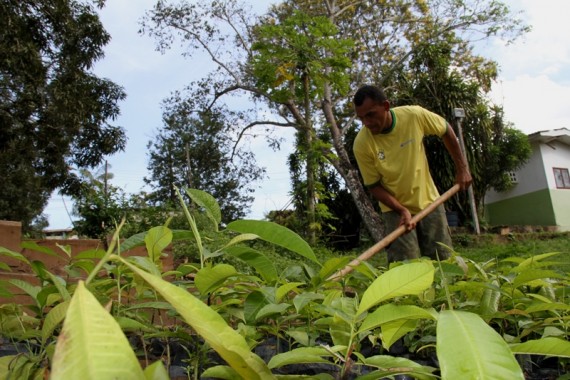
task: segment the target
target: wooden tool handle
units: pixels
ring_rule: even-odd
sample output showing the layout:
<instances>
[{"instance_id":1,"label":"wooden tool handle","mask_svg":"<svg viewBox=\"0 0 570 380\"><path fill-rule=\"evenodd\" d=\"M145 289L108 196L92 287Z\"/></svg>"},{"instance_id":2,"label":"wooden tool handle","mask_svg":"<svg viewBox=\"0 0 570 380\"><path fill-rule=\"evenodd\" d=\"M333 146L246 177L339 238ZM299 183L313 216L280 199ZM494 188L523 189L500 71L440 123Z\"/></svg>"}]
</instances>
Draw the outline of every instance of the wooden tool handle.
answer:
<instances>
[{"instance_id":1,"label":"wooden tool handle","mask_svg":"<svg viewBox=\"0 0 570 380\"><path fill-rule=\"evenodd\" d=\"M345 275L350 272L363 261L367 260L380 251L406 232L406 227L402 225L396 229L374 245L361 254L359 257L353 260L343 269L333 275L328 279L336 281L341 279ZM411 221L417 223L427 215L436 209L440 205L454 195L460 190L460 184L456 184L439 197L431 204L417 214L413 216Z\"/></svg>"}]
</instances>

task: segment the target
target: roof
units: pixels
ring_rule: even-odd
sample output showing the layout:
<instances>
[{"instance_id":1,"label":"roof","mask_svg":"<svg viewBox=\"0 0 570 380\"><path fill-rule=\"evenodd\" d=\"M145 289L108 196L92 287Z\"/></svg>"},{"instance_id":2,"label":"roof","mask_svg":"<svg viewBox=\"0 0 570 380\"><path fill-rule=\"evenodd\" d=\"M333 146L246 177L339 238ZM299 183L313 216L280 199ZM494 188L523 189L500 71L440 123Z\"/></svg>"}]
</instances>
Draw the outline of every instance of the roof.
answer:
<instances>
[{"instance_id":1,"label":"roof","mask_svg":"<svg viewBox=\"0 0 570 380\"><path fill-rule=\"evenodd\" d=\"M536 132L528 135L530 142L551 143L549 142L557 141L570 146L570 130L565 128Z\"/></svg>"}]
</instances>

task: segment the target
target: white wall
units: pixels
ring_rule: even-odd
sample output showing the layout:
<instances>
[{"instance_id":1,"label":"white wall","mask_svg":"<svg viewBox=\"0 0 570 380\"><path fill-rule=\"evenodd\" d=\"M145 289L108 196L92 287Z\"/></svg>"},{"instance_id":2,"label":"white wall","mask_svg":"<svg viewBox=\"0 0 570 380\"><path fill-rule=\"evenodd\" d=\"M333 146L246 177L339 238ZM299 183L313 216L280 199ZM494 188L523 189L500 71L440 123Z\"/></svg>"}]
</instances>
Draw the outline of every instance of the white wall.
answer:
<instances>
[{"instance_id":1,"label":"white wall","mask_svg":"<svg viewBox=\"0 0 570 380\"><path fill-rule=\"evenodd\" d=\"M542 154L541 144L533 143L532 148L533 151L530 159L517 173L517 177L518 183L510 190L505 192L499 193L493 190L488 191L485 198L485 202L488 204L537 191L548 187L548 182L546 176Z\"/></svg>"},{"instance_id":2,"label":"white wall","mask_svg":"<svg viewBox=\"0 0 570 380\"><path fill-rule=\"evenodd\" d=\"M544 169L549 189L556 189L556 185L553 168L565 168L570 169L570 147L557 141L550 143L541 145L541 149L544 165Z\"/></svg>"}]
</instances>

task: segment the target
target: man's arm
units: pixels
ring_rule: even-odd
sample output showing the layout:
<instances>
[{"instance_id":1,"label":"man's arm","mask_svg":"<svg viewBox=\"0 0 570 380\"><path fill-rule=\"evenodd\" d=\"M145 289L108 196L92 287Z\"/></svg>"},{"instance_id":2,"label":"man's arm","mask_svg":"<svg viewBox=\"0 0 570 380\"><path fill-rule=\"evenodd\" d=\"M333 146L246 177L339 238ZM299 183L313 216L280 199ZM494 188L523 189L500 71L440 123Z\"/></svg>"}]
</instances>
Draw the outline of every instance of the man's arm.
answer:
<instances>
[{"instance_id":1,"label":"man's arm","mask_svg":"<svg viewBox=\"0 0 570 380\"><path fill-rule=\"evenodd\" d=\"M444 134L442 138L447 150L453 159L455 166L456 183L459 184L462 190L466 190L472 183L472 179L466 159L462 152L456 135L452 127L448 124L446 133Z\"/></svg>"},{"instance_id":2,"label":"man's arm","mask_svg":"<svg viewBox=\"0 0 570 380\"><path fill-rule=\"evenodd\" d=\"M376 200L381 202L395 212L400 213L400 221L399 225L406 225L407 230L410 231L416 227L415 223L411 223L412 216L408 209L401 204L397 199L379 184L369 189L370 192Z\"/></svg>"}]
</instances>

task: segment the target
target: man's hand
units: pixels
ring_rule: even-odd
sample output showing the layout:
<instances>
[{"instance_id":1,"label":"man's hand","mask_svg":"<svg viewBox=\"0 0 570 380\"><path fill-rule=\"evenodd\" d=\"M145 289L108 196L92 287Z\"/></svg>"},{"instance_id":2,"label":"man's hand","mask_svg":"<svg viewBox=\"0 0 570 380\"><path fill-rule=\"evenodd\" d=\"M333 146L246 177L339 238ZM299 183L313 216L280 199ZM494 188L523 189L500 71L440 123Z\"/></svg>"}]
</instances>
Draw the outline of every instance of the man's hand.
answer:
<instances>
[{"instance_id":1,"label":"man's hand","mask_svg":"<svg viewBox=\"0 0 570 380\"><path fill-rule=\"evenodd\" d=\"M472 177L467 167L459 168L456 167L456 183L460 185L461 190L467 190L472 183Z\"/></svg>"},{"instance_id":2,"label":"man's hand","mask_svg":"<svg viewBox=\"0 0 570 380\"><path fill-rule=\"evenodd\" d=\"M399 211L400 215L400 219L399 226L403 225L407 228L406 229L407 232L411 231L416 228L416 223L412 221L412 216L408 209L404 208Z\"/></svg>"}]
</instances>

